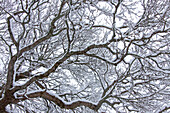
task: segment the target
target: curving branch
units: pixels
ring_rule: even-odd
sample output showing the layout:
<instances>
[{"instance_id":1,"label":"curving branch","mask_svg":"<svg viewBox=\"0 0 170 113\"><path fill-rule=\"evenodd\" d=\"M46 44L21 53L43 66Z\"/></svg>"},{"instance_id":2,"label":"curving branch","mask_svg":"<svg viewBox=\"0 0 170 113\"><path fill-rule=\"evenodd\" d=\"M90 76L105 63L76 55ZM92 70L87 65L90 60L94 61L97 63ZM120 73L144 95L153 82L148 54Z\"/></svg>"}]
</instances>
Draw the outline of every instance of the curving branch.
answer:
<instances>
[{"instance_id":1,"label":"curving branch","mask_svg":"<svg viewBox=\"0 0 170 113\"><path fill-rule=\"evenodd\" d=\"M26 100L28 98L35 98L39 97L49 100L53 102L61 108L70 109L74 109L81 106L85 106L91 109L96 110L97 105L91 102L80 100L79 100L72 102L65 102L62 98L57 95L55 95L48 91L36 91L38 92L28 93L25 95L28 97L24 97L18 100L22 101ZM23 95L18 95L16 96L20 97Z\"/></svg>"}]
</instances>

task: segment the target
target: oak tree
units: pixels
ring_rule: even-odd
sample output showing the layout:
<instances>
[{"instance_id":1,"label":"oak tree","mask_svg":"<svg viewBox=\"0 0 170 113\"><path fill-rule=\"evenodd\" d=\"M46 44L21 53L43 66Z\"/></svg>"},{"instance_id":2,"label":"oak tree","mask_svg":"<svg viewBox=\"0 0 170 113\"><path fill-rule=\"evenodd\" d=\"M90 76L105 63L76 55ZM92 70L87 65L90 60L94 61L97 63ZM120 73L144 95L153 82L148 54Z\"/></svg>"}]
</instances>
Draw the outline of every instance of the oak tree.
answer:
<instances>
[{"instance_id":1,"label":"oak tree","mask_svg":"<svg viewBox=\"0 0 170 113\"><path fill-rule=\"evenodd\" d=\"M124 112L140 113L147 112L165 112L170 110L170 81L170 40L169 36L170 26L170 11L169 0L0 0L0 112L16 112L20 113L43 112L51 113L62 112Z\"/></svg>"}]
</instances>

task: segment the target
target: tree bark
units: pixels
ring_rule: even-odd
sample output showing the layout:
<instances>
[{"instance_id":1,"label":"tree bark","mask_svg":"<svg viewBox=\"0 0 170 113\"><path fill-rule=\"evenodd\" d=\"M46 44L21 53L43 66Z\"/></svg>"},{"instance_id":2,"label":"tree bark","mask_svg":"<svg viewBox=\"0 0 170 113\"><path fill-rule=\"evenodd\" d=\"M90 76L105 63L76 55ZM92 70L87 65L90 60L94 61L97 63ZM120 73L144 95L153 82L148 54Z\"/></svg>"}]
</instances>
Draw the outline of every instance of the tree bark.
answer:
<instances>
[{"instance_id":1,"label":"tree bark","mask_svg":"<svg viewBox=\"0 0 170 113\"><path fill-rule=\"evenodd\" d=\"M0 113L9 113L6 111L6 107L9 103L9 100L7 100L11 98L2 98L4 99L0 100Z\"/></svg>"},{"instance_id":2,"label":"tree bark","mask_svg":"<svg viewBox=\"0 0 170 113\"><path fill-rule=\"evenodd\" d=\"M1 101L0 99L0 113L8 113L6 110L6 106L12 103L16 103L17 99L16 101L15 99L12 92L8 90L7 90L4 95L4 97L2 97Z\"/></svg>"}]
</instances>

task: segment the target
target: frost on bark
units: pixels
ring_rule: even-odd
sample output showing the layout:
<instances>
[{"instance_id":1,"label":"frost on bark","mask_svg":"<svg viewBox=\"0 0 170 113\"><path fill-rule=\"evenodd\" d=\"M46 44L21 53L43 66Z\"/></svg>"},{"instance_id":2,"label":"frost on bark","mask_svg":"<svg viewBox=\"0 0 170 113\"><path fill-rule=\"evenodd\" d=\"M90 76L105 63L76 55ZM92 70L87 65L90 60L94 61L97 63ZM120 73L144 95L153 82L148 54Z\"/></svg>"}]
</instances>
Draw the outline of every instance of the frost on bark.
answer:
<instances>
[{"instance_id":1,"label":"frost on bark","mask_svg":"<svg viewBox=\"0 0 170 113\"><path fill-rule=\"evenodd\" d=\"M0 3L0 112L19 112L23 113L38 112L51 112L49 113L63 112L131 112L135 113L152 112L158 113L170 111L170 91L169 93L170 86L169 82L170 68L170 39L169 37L170 9L168 0L11 0L1 0Z\"/></svg>"}]
</instances>

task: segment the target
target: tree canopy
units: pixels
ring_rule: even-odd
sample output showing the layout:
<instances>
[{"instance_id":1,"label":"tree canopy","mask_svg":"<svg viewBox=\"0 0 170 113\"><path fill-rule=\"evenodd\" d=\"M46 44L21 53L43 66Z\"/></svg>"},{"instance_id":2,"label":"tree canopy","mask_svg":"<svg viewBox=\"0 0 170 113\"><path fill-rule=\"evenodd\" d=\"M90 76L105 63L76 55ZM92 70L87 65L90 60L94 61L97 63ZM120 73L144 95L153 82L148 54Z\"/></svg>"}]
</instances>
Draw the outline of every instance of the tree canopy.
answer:
<instances>
[{"instance_id":1,"label":"tree canopy","mask_svg":"<svg viewBox=\"0 0 170 113\"><path fill-rule=\"evenodd\" d=\"M136 113L151 112L160 113L170 110L170 40L169 36L170 26L170 11L169 0L0 0L0 91L0 113L11 112L23 113L42 112L50 113L63 112L114 112Z\"/></svg>"}]
</instances>

